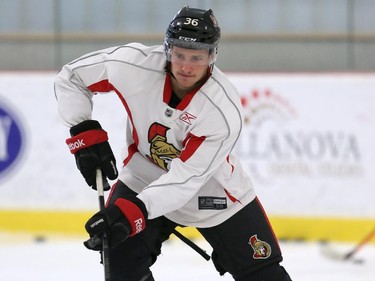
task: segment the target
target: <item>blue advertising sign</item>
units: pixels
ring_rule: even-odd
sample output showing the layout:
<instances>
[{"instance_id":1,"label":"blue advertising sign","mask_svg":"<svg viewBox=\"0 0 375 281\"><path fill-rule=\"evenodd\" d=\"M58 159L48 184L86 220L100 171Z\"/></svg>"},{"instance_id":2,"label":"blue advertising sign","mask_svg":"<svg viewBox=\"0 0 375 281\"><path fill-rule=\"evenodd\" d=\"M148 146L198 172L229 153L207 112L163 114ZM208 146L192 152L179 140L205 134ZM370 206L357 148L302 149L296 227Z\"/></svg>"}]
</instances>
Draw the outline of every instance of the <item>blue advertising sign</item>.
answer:
<instances>
[{"instance_id":1,"label":"blue advertising sign","mask_svg":"<svg viewBox=\"0 0 375 281\"><path fill-rule=\"evenodd\" d=\"M25 142L25 136L22 125L18 117L17 112L9 107L7 103L6 105L2 97L0 100L0 179L12 169L21 157Z\"/></svg>"}]
</instances>

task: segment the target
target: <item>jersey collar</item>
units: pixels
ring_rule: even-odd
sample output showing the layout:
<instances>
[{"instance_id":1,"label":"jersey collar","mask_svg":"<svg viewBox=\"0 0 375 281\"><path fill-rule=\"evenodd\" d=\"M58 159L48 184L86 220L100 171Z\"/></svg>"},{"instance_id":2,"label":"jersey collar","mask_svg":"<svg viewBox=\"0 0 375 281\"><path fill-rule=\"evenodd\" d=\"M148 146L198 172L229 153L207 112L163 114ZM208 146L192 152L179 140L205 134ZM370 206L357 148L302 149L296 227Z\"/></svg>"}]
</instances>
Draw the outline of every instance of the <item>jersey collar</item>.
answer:
<instances>
[{"instance_id":1,"label":"jersey collar","mask_svg":"<svg viewBox=\"0 0 375 281\"><path fill-rule=\"evenodd\" d=\"M170 73L167 73L166 76L164 85L163 100L164 103L168 104L171 98L172 94L171 77ZM176 109L183 111L189 104L190 102L193 98L195 94L199 91L201 87L197 87L197 88L190 92L185 95L185 96L180 102L177 106ZM208 73L207 77L202 85L204 85L210 76L208 71Z\"/></svg>"}]
</instances>

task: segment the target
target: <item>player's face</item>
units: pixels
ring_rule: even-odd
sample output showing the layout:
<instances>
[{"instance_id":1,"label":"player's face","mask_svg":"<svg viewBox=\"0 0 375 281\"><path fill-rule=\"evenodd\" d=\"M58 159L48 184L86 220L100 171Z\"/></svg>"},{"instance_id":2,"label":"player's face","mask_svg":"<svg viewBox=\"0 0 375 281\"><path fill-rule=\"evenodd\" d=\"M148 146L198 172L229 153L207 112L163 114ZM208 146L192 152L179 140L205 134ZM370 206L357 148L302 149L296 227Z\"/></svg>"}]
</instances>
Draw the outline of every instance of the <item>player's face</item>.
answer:
<instances>
[{"instance_id":1,"label":"player's face","mask_svg":"<svg viewBox=\"0 0 375 281\"><path fill-rule=\"evenodd\" d=\"M173 47L171 51L171 71L175 79L175 83L172 83L172 87L177 87L178 89L173 90L182 90L187 92L194 89L200 81L206 77L208 65L210 64L210 58L209 51L206 49L197 50L193 49L188 49L177 47Z\"/></svg>"}]
</instances>

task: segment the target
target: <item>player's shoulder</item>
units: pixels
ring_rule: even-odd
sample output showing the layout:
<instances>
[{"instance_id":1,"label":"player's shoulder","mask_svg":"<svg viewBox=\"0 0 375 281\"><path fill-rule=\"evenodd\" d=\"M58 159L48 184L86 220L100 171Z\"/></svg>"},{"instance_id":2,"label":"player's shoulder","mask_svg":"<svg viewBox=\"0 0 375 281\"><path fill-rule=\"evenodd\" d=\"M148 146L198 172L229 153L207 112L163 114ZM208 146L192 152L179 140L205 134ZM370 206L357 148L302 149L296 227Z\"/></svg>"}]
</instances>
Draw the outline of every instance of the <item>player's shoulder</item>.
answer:
<instances>
[{"instance_id":1,"label":"player's shoulder","mask_svg":"<svg viewBox=\"0 0 375 281\"><path fill-rule=\"evenodd\" d=\"M212 78L215 82L217 84L224 88L228 88L232 90L237 91L235 87L228 78L218 67L214 66L212 73Z\"/></svg>"},{"instance_id":2,"label":"player's shoulder","mask_svg":"<svg viewBox=\"0 0 375 281\"><path fill-rule=\"evenodd\" d=\"M140 43L132 42L134 43L124 44L126 45L117 46L116 48L112 49L114 54L124 56L129 56L138 58L143 59L151 55L164 55L164 49L161 45L157 45L149 46Z\"/></svg>"},{"instance_id":3,"label":"player's shoulder","mask_svg":"<svg viewBox=\"0 0 375 281\"><path fill-rule=\"evenodd\" d=\"M208 91L214 98L219 99L219 98L224 96L231 100L233 99L238 101L239 97L239 93L237 89L234 85L228 78L219 68L215 67L213 68L212 74L209 80L208 79L207 87Z\"/></svg>"},{"instance_id":4,"label":"player's shoulder","mask_svg":"<svg viewBox=\"0 0 375 281\"><path fill-rule=\"evenodd\" d=\"M161 45L147 46L143 44L139 43L130 43L125 45L119 46L111 51L113 52L110 56L111 61L119 61L127 63L134 66L136 65L141 67L145 69L163 69L165 66L165 58L164 47Z\"/></svg>"},{"instance_id":5,"label":"player's shoulder","mask_svg":"<svg viewBox=\"0 0 375 281\"><path fill-rule=\"evenodd\" d=\"M206 97L212 107L212 112L216 112L220 116L225 116L229 117L235 121L241 116L242 108L240 95L237 89L234 85L228 78L225 74L216 67L213 68L212 74L210 78L207 82L202 88L203 93L204 91L203 99Z\"/></svg>"},{"instance_id":6,"label":"player's shoulder","mask_svg":"<svg viewBox=\"0 0 375 281\"><path fill-rule=\"evenodd\" d=\"M163 48L161 45L149 46L144 45L140 43L130 43L123 45L115 46L91 52L84 55L69 63L69 65L83 64L87 64L94 63L100 61L110 62L111 61L122 61L126 62L135 63L142 61L149 57L151 54L155 54L157 56L161 59L164 58Z\"/></svg>"},{"instance_id":7,"label":"player's shoulder","mask_svg":"<svg viewBox=\"0 0 375 281\"><path fill-rule=\"evenodd\" d=\"M118 47L122 48L120 49L129 50L133 50L142 54L145 56L147 56L152 53L159 53L163 54L164 53L164 49L162 45L153 45L151 46L145 45L141 43L136 42L132 42Z\"/></svg>"}]
</instances>

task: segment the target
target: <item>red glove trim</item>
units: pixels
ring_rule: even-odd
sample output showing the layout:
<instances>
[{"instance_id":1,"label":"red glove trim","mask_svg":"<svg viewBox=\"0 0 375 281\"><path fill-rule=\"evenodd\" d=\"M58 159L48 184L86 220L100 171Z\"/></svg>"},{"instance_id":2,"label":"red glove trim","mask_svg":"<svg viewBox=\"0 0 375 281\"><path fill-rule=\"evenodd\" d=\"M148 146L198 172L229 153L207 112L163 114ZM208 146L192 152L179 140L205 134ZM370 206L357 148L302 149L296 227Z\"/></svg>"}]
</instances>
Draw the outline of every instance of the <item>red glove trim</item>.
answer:
<instances>
[{"instance_id":1,"label":"red glove trim","mask_svg":"<svg viewBox=\"0 0 375 281\"><path fill-rule=\"evenodd\" d=\"M108 140L108 136L106 131L99 129L97 130L91 130L83 132L66 140L66 144L67 144L69 148L71 153L74 154L80 150L91 146L97 144L104 142Z\"/></svg>"},{"instance_id":2,"label":"red glove trim","mask_svg":"<svg viewBox=\"0 0 375 281\"><path fill-rule=\"evenodd\" d=\"M146 221L142 212L140 208L134 203L126 199L120 198L118 198L115 202L114 204L119 207L121 211L127 219L131 225L132 231L129 235L131 237L137 234L145 229L146 225Z\"/></svg>"}]
</instances>

